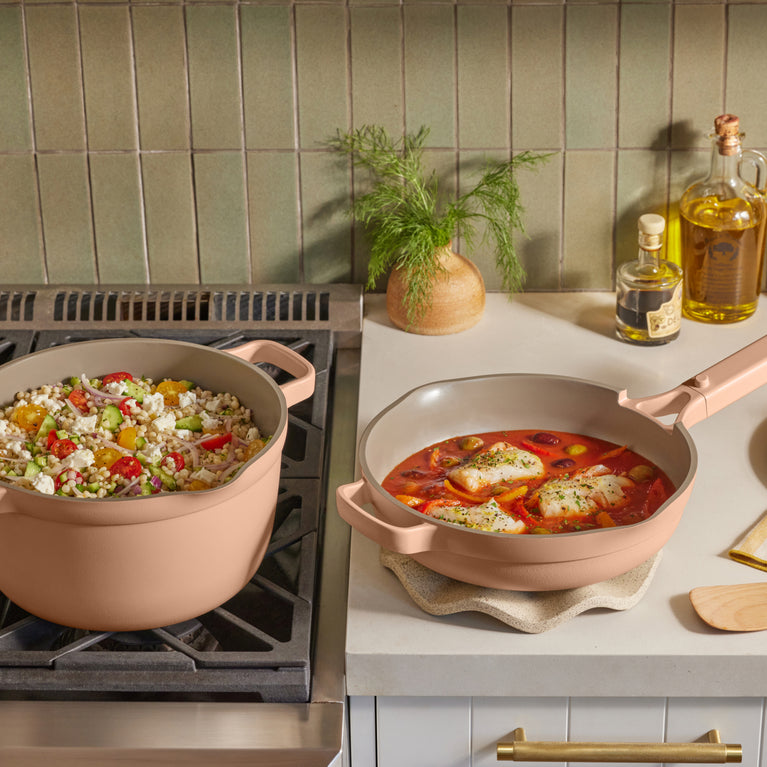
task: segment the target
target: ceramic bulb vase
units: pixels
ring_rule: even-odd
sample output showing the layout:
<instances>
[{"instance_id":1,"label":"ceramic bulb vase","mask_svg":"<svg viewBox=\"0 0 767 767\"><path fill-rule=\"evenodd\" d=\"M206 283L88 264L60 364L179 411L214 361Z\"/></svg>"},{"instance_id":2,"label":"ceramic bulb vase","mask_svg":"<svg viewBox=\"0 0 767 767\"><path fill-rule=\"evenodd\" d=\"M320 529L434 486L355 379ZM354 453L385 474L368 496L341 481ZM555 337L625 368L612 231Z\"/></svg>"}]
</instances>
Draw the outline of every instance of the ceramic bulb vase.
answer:
<instances>
[{"instance_id":1,"label":"ceramic bulb vase","mask_svg":"<svg viewBox=\"0 0 767 767\"><path fill-rule=\"evenodd\" d=\"M409 323L404 299L406 284L404 270L393 269L387 284L387 311L390 319L395 326L409 332L424 335L445 335L460 332L474 326L483 315L485 304L485 285L479 269L468 259L452 251L448 245L437 253L441 267L431 284L431 304L429 309L420 317Z\"/></svg>"}]
</instances>

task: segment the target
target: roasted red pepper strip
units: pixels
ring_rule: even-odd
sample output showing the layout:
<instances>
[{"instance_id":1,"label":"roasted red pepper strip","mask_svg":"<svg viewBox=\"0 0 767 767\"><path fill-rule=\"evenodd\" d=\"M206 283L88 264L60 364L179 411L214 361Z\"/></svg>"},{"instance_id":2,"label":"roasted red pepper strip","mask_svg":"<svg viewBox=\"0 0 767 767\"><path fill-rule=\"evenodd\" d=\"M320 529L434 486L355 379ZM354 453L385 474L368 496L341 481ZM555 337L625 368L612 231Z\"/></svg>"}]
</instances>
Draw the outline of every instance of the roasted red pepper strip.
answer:
<instances>
[{"instance_id":1,"label":"roasted red pepper strip","mask_svg":"<svg viewBox=\"0 0 767 767\"><path fill-rule=\"evenodd\" d=\"M463 499L477 503L482 503L487 502L488 498L470 494L457 488L446 478L444 481L444 487L451 493Z\"/></svg>"},{"instance_id":2,"label":"roasted red pepper strip","mask_svg":"<svg viewBox=\"0 0 767 767\"><path fill-rule=\"evenodd\" d=\"M522 447L529 451L539 455L546 456L550 456L554 454L552 452L535 444L525 440L521 442Z\"/></svg>"}]
</instances>

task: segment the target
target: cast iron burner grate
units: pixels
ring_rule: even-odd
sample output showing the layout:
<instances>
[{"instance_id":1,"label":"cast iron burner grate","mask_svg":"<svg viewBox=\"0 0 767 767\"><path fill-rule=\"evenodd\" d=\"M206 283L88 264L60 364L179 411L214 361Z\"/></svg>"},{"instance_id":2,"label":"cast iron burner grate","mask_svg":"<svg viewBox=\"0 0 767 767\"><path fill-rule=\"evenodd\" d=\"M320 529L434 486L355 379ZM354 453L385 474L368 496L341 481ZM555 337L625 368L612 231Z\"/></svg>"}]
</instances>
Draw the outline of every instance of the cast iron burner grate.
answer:
<instances>
[{"instance_id":1,"label":"cast iron burner grate","mask_svg":"<svg viewBox=\"0 0 767 767\"><path fill-rule=\"evenodd\" d=\"M235 330L208 329L203 322L193 329L164 329L156 327L122 330L55 329L42 331L0 330L0 364L50 346L109 337L153 337L189 341L220 349L232 348L255 338L269 338L285 344L313 363L318 377L313 396L290 409L273 534L261 567L247 586L224 605L183 624L138 632L90 632L53 624L29 614L0 594L0 699L165 700L238 700L276 702L308 702L310 695L314 603L321 542L319 533L326 488L323 482L331 368L334 343L330 330L243 329ZM282 384L283 372L263 365L265 371Z\"/></svg>"}]
</instances>

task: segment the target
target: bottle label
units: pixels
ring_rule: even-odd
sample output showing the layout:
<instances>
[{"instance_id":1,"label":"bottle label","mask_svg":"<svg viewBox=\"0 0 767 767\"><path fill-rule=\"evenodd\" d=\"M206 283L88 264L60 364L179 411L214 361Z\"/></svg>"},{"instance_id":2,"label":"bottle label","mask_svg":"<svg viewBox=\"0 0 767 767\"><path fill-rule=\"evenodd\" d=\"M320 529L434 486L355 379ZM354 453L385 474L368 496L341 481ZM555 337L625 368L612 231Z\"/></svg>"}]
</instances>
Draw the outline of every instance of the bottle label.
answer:
<instances>
[{"instance_id":1,"label":"bottle label","mask_svg":"<svg viewBox=\"0 0 767 767\"><path fill-rule=\"evenodd\" d=\"M681 326L682 308L682 283L680 282L676 287L670 299L655 310L647 312L647 329L649 337L654 339L663 338L678 332Z\"/></svg>"}]
</instances>

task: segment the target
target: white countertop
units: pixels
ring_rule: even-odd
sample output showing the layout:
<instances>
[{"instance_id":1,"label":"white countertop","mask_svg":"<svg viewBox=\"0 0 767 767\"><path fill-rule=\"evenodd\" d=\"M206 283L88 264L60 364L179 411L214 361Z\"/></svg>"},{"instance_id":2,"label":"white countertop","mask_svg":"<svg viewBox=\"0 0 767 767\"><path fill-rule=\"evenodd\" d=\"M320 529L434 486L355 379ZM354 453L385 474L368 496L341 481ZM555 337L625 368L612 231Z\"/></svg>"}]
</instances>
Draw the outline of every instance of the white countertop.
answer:
<instances>
[{"instance_id":1,"label":"white countertop","mask_svg":"<svg viewBox=\"0 0 767 767\"><path fill-rule=\"evenodd\" d=\"M435 618L416 606L393 573L379 563L379 547L353 530L351 543L346 649L347 690L349 695L596 696L763 696L767 659L767 633L728 633L707 627L693 611L687 594L695 586L765 581L767 574L729 559L726 552L767 510L767 387L763 387L689 429L699 453L698 475L682 520L665 548L650 587L639 603L627 611L591 610L544 633L526 634L478 612ZM715 326L684 320L679 339L662 347L625 345L614 337L614 293L523 294L510 301L505 294L489 293L485 315L478 325L458 335L432 337L418 336L395 329L387 319L384 296L367 296L362 346L358 435L378 412L410 389L435 380L496 373L529 372L568 375L627 389L630 398L664 392L767 333L767 300L763 299L755 316L738 324Z\"/></svg>"}]
</instances>

